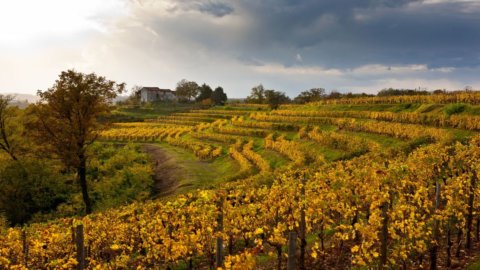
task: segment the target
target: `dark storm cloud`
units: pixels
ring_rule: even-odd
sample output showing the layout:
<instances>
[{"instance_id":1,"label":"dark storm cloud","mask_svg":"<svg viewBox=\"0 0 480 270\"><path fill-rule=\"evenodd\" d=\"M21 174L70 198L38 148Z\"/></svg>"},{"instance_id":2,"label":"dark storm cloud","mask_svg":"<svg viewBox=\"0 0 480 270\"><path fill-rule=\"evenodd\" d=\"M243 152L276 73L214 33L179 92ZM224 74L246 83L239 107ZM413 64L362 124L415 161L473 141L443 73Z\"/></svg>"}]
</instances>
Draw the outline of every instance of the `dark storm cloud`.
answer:
<instances>
[{"instance_id":1,"label":"dark storm cloud","mask_svg":"<svg viewBox=\"0 0 480 270\"><path fill-rule=\"evenodd\" d=\"M175 6L168 9L170 12L174 12L178 10L195 10L199 11L203 13L212 15L216 17L222 17L226 15L231 14L234 10L230 4L212 0L202 1L193 1L185 0L183 1L178 1Z\"/></svg>"},{"instance_id":2,"label":"dark storm cloud","mask_svg":"<svg viewBox=\"0 0 480 270\"><path fill-rule=\"evenodd\" d=\"M450 66L458 67L467 66L478 66L480 59L479 49L480 41L480 11L475 2L440 2L432 3L416 1L364 1L360 0L318 1L242 1L241 7L255 24L245 36L245 47L252 51L255 57L289 64L284 55L289 51L301 51L306 64L321 63L328 66L342 68L374 63L389 64L402 64L425 63L433 67Z\"/></svg>"},{"instance_id":3,"label":"dark storm cloud","mask_svg":"<svg viewBox=\"0 0 480 270\"><path fill-rule=\"evenodd\" d=\"M175 2L171 11L186 10L200 12L197 16L181 14L167 19L160 17L150 19L151 27L166 36L174 36L178 39L202 46L213 53L225 55L248 64L258 65L264 62L274 62L289 66L295 64L295 55L300 54L304 65L320 65L331 68L351 68L371 64L397 65L426 64L430 67L474 67L480 65L480 9L476 1L453 1L431 0L427 1L403 0L333 0L329 1L309 0L248 0L230 1L196 0ZM208 14L220 20L233 15L245 24L240 30L231 21L221 21L215 24L202 18L202 14Z\"/></svg>"},{"instance_id":4,"label":"dark storm cloud","mask_svg":"<svg viewBox=\"0 0 480 270\"><path fill-rule=\"evenodd\" d=\"M204 4L202 4L197 7L199 11L211 14L218 17L222 17L231 13L234 11L232 7L228 5L223 3L213 2L208 2Z\"/></svg>"}]
</instances>

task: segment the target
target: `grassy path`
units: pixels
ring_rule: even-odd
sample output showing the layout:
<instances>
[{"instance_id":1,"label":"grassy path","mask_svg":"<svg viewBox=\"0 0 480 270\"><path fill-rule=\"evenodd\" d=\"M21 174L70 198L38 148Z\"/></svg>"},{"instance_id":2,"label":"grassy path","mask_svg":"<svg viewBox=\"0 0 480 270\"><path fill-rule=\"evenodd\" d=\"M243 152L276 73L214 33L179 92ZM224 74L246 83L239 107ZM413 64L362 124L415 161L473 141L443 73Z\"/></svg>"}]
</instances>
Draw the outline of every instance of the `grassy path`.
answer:
<instances>
[{"instance_id":1,"label":"grassy path","mask_svg":"<svg viewBox=\"0 0 480 270\"><path fill-rule=\"evenodd\" d=\"M186 192L198 188L215 188L216 184L222 182L229 176L235 174L239 169L238 165L227 155L222 156L212 161L204 161L200 160L192 153L186 150L163 143L157 144L144 144L144 149L150 156L153 162L154 170L155 189L157 196L163 197Z\"/></svg>"}]
</instances>

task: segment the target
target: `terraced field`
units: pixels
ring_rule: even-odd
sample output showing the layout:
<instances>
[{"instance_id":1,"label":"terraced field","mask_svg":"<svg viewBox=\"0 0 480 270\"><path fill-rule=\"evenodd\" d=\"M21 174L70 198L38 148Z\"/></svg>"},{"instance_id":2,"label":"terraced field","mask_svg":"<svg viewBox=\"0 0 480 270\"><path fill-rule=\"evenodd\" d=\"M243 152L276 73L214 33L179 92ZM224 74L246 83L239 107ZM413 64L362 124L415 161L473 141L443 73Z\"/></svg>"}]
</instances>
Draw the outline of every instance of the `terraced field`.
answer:
<instances>
[{"instance_id":1,"label":"terraced field","mask_svg":"<svg viewBox=\"0 0 480 270\"><path fill-rule=\"evenodd\" d=\"M31 267L69 268L76 265L76 251L70 240L73 226L81 222L86 227L87 267L102 269L203 269L219 267L223 269L283 269L294 260L297 269L425 269L465 268L479 249L480 221L480 188L478 178L480 174L480 117L469 112L476 111L477 99L465 99L467 111L448 114L450 101L422 99L388 100L329 101L324 104L288 105L272 112L264 105L246 104L162 115L147 122L115 123L110 129L99 132L102 141L131 142L152 145L171 151L175 149L190 152L200 161L215 167L221 180L195 184L195 189L180 189L168 193L170 197L141 204L136 204L78 219L65 219L46 224L36 224L24 229L34 245L27 253L22 247L22 229L12 229L0 235L0 268L27 265Z\"/></svg>"}]
</instances>

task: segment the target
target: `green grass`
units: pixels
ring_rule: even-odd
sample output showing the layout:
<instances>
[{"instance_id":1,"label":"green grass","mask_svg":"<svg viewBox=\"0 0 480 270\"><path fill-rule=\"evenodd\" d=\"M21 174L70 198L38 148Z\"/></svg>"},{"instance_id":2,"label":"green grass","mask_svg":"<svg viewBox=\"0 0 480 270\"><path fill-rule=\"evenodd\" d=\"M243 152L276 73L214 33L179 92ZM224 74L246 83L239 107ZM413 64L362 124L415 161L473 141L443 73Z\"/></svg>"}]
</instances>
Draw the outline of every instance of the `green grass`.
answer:
<instances>
[{"instance_id":1,"label":"green grass","mask_svg":"<svg viewBox=\"0 0 480 270\"><path fill-rule=\"evenodd\" d=\"M465 110L467 106L466 104L456 103L454 104L450 104L446 105L443 109L443 113L448 116L454 115L455 114L459 114L465 111Z\"/></svg>"},{"instance_id":2,"label":"green grass","mask_svg":"<svg viewBox=\"0 0 480 270\"><path fill-rule=\"evenodd\" d=\"M333 161L342 158L346 153L347 152L327 147L320 145L314 141L308 140L297 140L297 141L301 146L302 153L303 152L308 154L311 156L324 156L327 161Z\"/></svg>"},{"instance_id":3,"label":"green grass","mask_svg":"<svg viewBox=\"0 0 480 270\"><path fill-rule=\"evenodd\" d=\"M451 131L453 134L455 140L459 141L463 141L469 138L470 137L478 134L478 132L469 131L467 130L455 129L451 129Z\"/></svg>"},{"instance_id":4,"label":"green grass","mask_svg":"<svg viewBox=\"0 0 480 270\"><path fill-rule=\"evenodd\" d=\"M275 169L285 166L289 161L287 159L276 152L271 150L261 148L263 149L255 151L263 157L263 158L269 162L271 167Z\"/></svg>"},{"instance_id":5,"label":"green grass","mask_svg":"<svg viewBox=\"0 0 480 270\"><path fill-rule=\"evenodd\" d=\"M480 260L478 261L477 261L468 266L468 268L466 269L471 270L480 270Z\"/></svg>"},{"instance_id":6,"label":"green grass","mask_svg":"<svg viewBox=\"0 0 480 270\"><path fill-rule=\"evenodd\" d=\"M416 112L421 113L432 113L437 112L443 108L443 105L439 104L422 104L416 111Z\"/></svg>"},{"instance_id":7,"label":"green grass","mask_svg":"<svg viewBox=\"0 0 480 270\"><path fill-rule=\"evenodd\" d=\"M373 141L377 143L383 148L396 148L400 147L406 143L406 142L399 139L383 135L373 134L372 133L360 132L342 131L342 133L362 138Z\"/></svg>"},{"instance_id":8,"label":"green grass","mask_svg":"<svg viewBox=\"0 0 480 270\"><path fill-rule=\"evenodd\" d=\"M121 122L142 121L146 119L152 119L156 118L161 115L168 115L177 112L181 112L188 111L194 109L200 109L202 106L195 104L171 103L159 103L155 104L151 104L142 106L119 106L112 112L111 119L116 122Z\"/></svg>"},{"instance_id":9,"label":"green grass","mask_svg":"<svg viewBox=\"0 0 480 270\"><path fill-rule=\"evenodd\" d=\"M186 192L200 188L214 188L217 183L224 181L225 177L232 175L239 171L239 167L228 155L224 155L212 161L201 161L192 153L184 149L166 144L167 143L161 143L157 145L170 156L173 162L175 162L179 169L175 171L176 175L175 177L178 184L178 188L175 193L177 194Z\"/></svg>"}]
</instances>

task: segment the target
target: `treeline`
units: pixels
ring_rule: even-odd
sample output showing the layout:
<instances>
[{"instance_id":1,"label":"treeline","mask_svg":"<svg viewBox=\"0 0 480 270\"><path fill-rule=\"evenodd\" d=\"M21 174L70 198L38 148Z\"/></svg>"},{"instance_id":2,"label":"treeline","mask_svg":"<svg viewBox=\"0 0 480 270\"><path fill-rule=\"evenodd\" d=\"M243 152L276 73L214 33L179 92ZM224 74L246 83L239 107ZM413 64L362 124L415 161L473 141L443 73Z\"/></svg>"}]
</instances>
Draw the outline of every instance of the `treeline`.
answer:
<instances>
[{"instance_id":1,"label":"treeline","mask_svg":"<svg viewBox=\"0 0 480 270\"><path fill-rule=\"evenodd\" d=\"M190 102L194 101L199 102L205 105L224 105L228 98L222 87L218 86L213 91L210 86L205 83L199 86L196 82L183 79L178 82L175 91L176 95L180 102Z\"/></svg>"},{"instance_id":2,"label":"treeline","mask_svg":"<svg viewBox=\"0 0 480 270\"><path fill-rule=\"evenodd\" d=\"M275 109L280 106L278 105L292 103L301 104L317 102L322 103L355 103L355 100L368 100L376 98L380 102L384 100L388 101L397 97L422 96L429 97L427 96L457 95L467 93L477 93L470 89L465 90L451 91L447 92L446 90L439 89L432 91L412 89L399 89L389 88L380 90L377 94L357 93L348 92L346 93L342 93L335 90L328 92L323 88L314 88L303 91L293 99L287 96L284 92L265 89L261 83L260 85L253 87L250 94L245 101L246 103L261 104L268 104L271 109ZM424 98L421 100L425 100L429 98Z\"/></svg>"}]
</instances>

